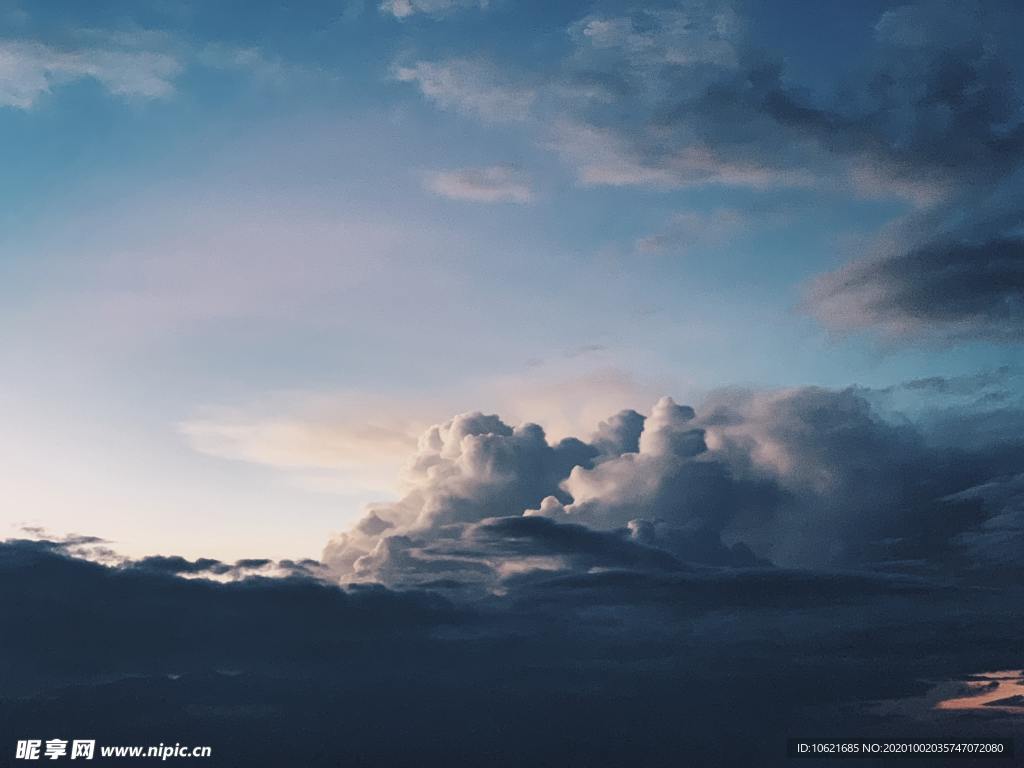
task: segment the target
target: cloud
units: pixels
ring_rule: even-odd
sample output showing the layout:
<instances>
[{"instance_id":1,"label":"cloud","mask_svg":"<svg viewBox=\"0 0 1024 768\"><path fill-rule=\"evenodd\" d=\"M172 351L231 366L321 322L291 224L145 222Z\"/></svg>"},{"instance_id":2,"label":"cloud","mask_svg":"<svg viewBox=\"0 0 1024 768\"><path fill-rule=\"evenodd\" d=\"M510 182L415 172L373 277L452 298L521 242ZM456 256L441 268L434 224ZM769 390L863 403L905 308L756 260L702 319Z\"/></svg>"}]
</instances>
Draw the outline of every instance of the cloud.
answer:
<instances>
[{"instance_id":1,"label":"cloud","mask_svg":"<svg viewBox=\"0 0 1024 768\"><path fill-rule=\"evenodd\" d=\"M551 145L576 168L579 180L585 186L638 187L647 186L664 189L711 184L746 187L762 190L778 186L791 187L807 187L814 183L813 177L805 170L794 167L771 168L756 160L730 160L710 146L704 144L670 149L651 147L648 153L632 143L636 137L630 128L622 132L592 125L565 116L556 123Z\"/></svg>"},{"instance_id":2,"label":"cloud","mask_svg":"<svg viewBox=\"0 0 1024 768\"><path fill-rule=\"evenodd\" d=\"M711 183L760 188L828 183L834 187L838 178L859 192L904 197L922 205L935 201L967 180L982 180L1005 173L1004 162L1021 154L1021 127L1013 110L1015 82L1007 61L1017 45L999 25L1009 23L1000 10L965 12L965 25L950 25L946 5L922 4L883 14L875 37L872 69L849 74L856 84L814 95L786 72L783 57L763 49L755 29L728 3L706 2L679 9L654 9L620 16L590 15L569 27L575 50L567 60L562 109L565 122L554 143L579 170L581 181L592 184L679 186ZM914 44L907 43L910 34L920 37Z\"/></svg>"},{"instance_id":3,"label":"cloud","mask_svg":"<svg viewBox=\"0 0 1024 768\"><path fill-rule=\"evenodd\" d=\"M435 194L455 200L485 203L498 203L502 202L523 203L532 202L534 195L530 180L516 169L504 166L479 167L433 173L427 180L427 188Z\"/></svg>"},{"instance_id":4,"label":"cloud","mask_svg":"<svg viewBox=\"0 0 1024 768\"><path fill-rule=\"evenodd\" d=\"M290 422L272 421L260 423L244 422L233 424L214 421L193 421L182 424L181 429L196 449L207 454L283 467L301 467L334 468L354 460L360 454L367 458L391 456L414 445L416 441L399 429L374 424L350 425L324 425L320 431L312 429L308 422Z\"/></svg>"},{"instance_id":5,"label":"cloud","mask_svg":"<svg viewBox=\"0 0 1024 768\"><path fill-rule=\"evenodd\" d=\"M1021 568L1020 553L1024 544L1024 473L999 478L951 496L947 500L950 504L961 503L981 504L986 512L986 520L975 529L961 534L959 540L970 552L972 560L987 564L997 563L1005 567Z\"/></svg>"},{"instance_id":6,"label":"cloud","mask_svg":"<svg viewBox=\"0 0 1024 768\"><path fill-rule=\"evenodd\" d=\"M962 425L925 426L898 415L883 417L857 390L798 389L762 392L724 391L713 393L698 412L662 397L647 416L627 410L602 423L589 440L568 438L551 445L540 427L529 423L513 428L494 415L465 414L425 431L411 466L406 496L393 503L371 505L362 523L328 543L322 560L343 579L416 584L441 578L493 588L511 574L533 571L571 571L579 567L579 554L569 542L602 541L606 560L590 559L587 567L616 567L629 551L633 563L667 562L746 567L769 561L790 567L859 567L881 563L922 563L938 569L971 560L963 542L992 526L1002 530L1001 511L987 508L966 492L1000 477L1024 457L1020 439L969 437L967 424L989 418L985 411L962 416ZM538 527L512 521L533 517L548 518L552 527ZM593 539L557 528L560 524L601 535ZM1000 564L993 558L972 564L987 570ZM503 530L512 541L500 541Z\"/></svg>"},{"instance_id":7,"label":"cloud","mask_svg":"<svg viewBox=\"0 0 1024 768\"><path fill-rule=\"evenodd\" d=\"M175 82L188 66L197 64L210 69L241 72L257 82L278 85L310 71L255 47L243 47L217 41L193 46L166 32L130 26L118 29L77 29L74 34L75 45L60 47L49 45L37 40L15 39L0 40L0 105L27 111L59 87L83 80L94 80L110 94L127 98L148 99L165 99L175 94Z\"/></svg>"},{"instance_id":8,"label":"cloud","mask_svg":"<svg viewBox=\"0 0 1024 768\"><path fill-rule=\"evenodd\" d=\"M25 622L20 633L7 635L4 642L6 660L1 673L13 690L37 689L53 682L49 675L86 679L96 674L105 676L155 671L179 673L197 669L249 667L277 644L291 645L293 658L301 654L299 637L316 622L317 645L339 651L352 638L390 624L394 618L411 630L443 621L450 608L439 596L386 596L370 590L350 595L294 570L288 578L245 578L225 584L206 579L177 579L176 574L209 575L231 570L261 570L269 562L249 559L228 567L213 560L190 561L177 557L153 557L112 567L69 556L60 543L16 540L0 543L0 569L6 578L34 570L35 576L24 588L20 620ZM32 644L42 636L61 637L68 626L80 627L80 649L63 669L43 664ZM190 627L203 627L224 642L206 643L201 634L188 629L189 639L168 630L171 615L188 616ZM42 675L14 668L9 660L15 658L34 666ZM227 630L243 614L247 617L234 630ZM0 600L10 605L11 595L5 591ZM348 619L363 613L356 627ZM47 595L61 596L55 607Z\"/></svg>"},{"instance_id":9,"label":"cloud","mask_svg":"<svg viewBox=\"0 0 1024 768\"><path fill-rule=\"evenodd\" d=\"M541 79L512 100L519 106L487 111L524 115L540 88L553 128L550 144L574 166L584 185L679 187L704 183L763 188L842 184L855 193L898 197L924 206L944 200L968 182L988 183L1017 165L1024 145L1024 130L1013 106L1020 95L1015 57L1020 46L1009 31L1019 19L1019 11L1004 5L967 4L955 9L940 3L918 3L887 11L879 18L868 50L870 65L850 68L824 87L811 91L786 69L785 57L763 46L756 27L730 2L707 1L676 8L654 7L623 14L593 13L572 23L567 31L571 47L556 76ZM493 69L479 74L480 63L454 60L396 69L399 79L419 82L426 97L469 114L481 112L472 103L460 105L460 94L476 94L479 82L494 79Z\"/></svg>"},{"instance_id":10,"label":"cloud","mask_svg":"<svg viewBox=\"0 0 1024 768\"><path fill-rule=\"evenodd\" d=\"M504 77L492 66L481 61L462 59L451 59L437 62L419 61L410 66L395 66L392 73L397 81L416 84L424 96L441 108L454 110L489 123L514 122L527 120L536 94L532 88L516 84Z\"/></svg>"},{"instance_id":11,"label":"cloud","mask_svg":"<svg viewBox=\"0 0 1024 768\"><path fill-rule=\"evenodd\" d=\"M739 211L732 209L719 209L705 214L692 211L681 212L673 216L664 230L655 234L642 237L636 243L637 250L647 253L657 253L672 249L687 250L698 244L718 245L726 241L745 225L744 218Z\"/></svg>"},{"instance_id":12,"label":"cloud","mask_svg":"<svg viewBox=\"0 0 1024 768\"><path fill-rule=\"evenodd\" d=\"M540 426L527 423L514 428L494 416L477 412L459 415L424 432L405 478L411 489L401 500L392 504L371 505L363 522L328 544L323 559L341 574L365 580L377 580L395 572L394 559L406 563L410 572L446 572L463 568L478 569L481 564L445 553L437 555L421 548L436 538L453 539L462 535L464 526L492 517L517 515L546 496L559 493L558 484L576 464L589 465L597 450L571 437L551 446Z\"/></svg>"},{"instance_id":13,"label":"cloud","mask_svg":"<svg viewBox=\"0 0 1024 768\"><path fill-rule=\"evenodd\" d=\"M328 543L321 562L190 559L171 554L90 562L97 537L0 542L0 608L10 629L0 636L0 719L27 736L63 721L114 744L126 728L155 744L166 731L255 765L280 765L284 751L306 766L359 754L396 764L480 762L500 744L502 765L542 764L572 739L572 755L591 764L673 764L684 751L704 764L784 764L777 734L845 726L868 738L913 726L916 734L1019 732L1020 724L997 711L971 716L916 706L931 682L1019 666L1022 464L1021 410L968 408L914 418L878 412L862 390L807 387L773 391L717 390L694 409L663 397L645 414L626 409L599 423L590 438L553 440L536 424L511 425L495 415L468 412L427 428L419 437L402 499L370 505L361 521ZM1006 381L1000 371L910 384L908 391L964 392ZM382 401L358 409L370 424L392 407Z\"/></svg>"},{"instance_id":14,"label":"cloud","mask_svg":"<svg viewBox=\"0 0 1024 768\"><path fill-rule=\"evenodd\" d=\"M771 508L754 516L742 511L733 526L754 551L776 562L814 566L861 563L897 557L909 558L921 555L943 559L945 541L929 541L917 547L912 539L922 534L922 522L948 486L971 481L935 470L953 459L946 446L927 445L918 429L900 419L885 420L856 391L802 388L762 393L723 392L710 397L704 419L712 451L727 461L734 479L769 480L777 495Z\"/></svg>"},{"instance_id":15,"label":"cloud","mask_svg":"<svg viewBox=\"0 0 1024 768\"><path fill-rule=\"evenodd\" d=\"M544 423L547 439L555 441L585 431L622 404L641 404L653 397L657 385L641 384L617 369L599 368L573 373L575 360L602 352L603 346L591 344L563 351L542 373L532 372L530 376L494 376L431 397L362 392L358 390L275 392L234 405L213 404L200 408L176 427L191 449L215 458L244 462L275 470L296 487L314 492L350 496L354 491L389 498L402 491L404 471L423 431L454 410L458 401L477 400L519 422L533 418Z\"/></svg>"},{"instance_id":16,"label":"cloud","mask_svg":"<svg viewBox=\"0 0 1024 768\"><path fill-rule=\"evenodd\" d=\"M504 553L578 551L577 571L511 574L502 595L462 595L450 581L438 581L432 590L396 591L375 585L342 589L308 577L250 578L223 584L130 564L116 568L83 561L41 542L0 541L0 608L7 620L0 644L0 716L12 731L28 738L56 736L53 723L112 745L128 730L139 743L157 743L171 731L182 744L213 745L214 754L261 768L288 760L316 767L340 758L355 765L442 765L455 761L508 766L582 760L589 765L673 765L682 754L704 765L786 765L778 734L848 728L864 738L883 738L893 730L933 739L947 733L1021 735L1019 720L996 711L974 714L920 708L902 713L937 682L998 669L1019 669L1020 587L1012 580L999 589L881 572L796 571L776 568L680 568L654 550L633 549L601 533L534 517L481 521L466 542L500 547ZM619 568L590 568L611 559Z\"/></svg>"},{"instance_id":17,"label":"cloud","mask_svg":"<svg viewBox=\"0 0 1024 768\"><path fill-rule=\"evenodd\" d=\"M828 327L843 330L869 329L899 340L990 341L1019 344L1024 338L1019 191L1024 157L1024 123L1016 106L1022 97L1021 45L1010 31L1021 24L1020 9L1008 4L915 3L886 11L877 22L861 65L854 64L827 84L805 89L780 52L768 51L754 27L728 2L705 2L674 9L653 8L626 14L591 14L568 27L573 49L563 62L561 81L549 87L553 129L548 143L574 168L582 185L641 186L667 189L697 185L723 185L765 190L787 187L825 187L852 195L901 200L912 206L895 237L814 284L808 306ZM685 219L638 243L640 250L659 250L668 242L685 241L692 226Z\"/></svg>"},{"instance_id":18,"label":"cloud","mask_svg":"<svg viewBox=\"0 0 1024 768\"><path fill-rule=\"evenodd\" d=\"M0 41L0 105L24 110L31 109L43 97L59 86L85 79L93 79L112 95L153 99L165 98L174 92L174 78L183 70L177 58L162 52L108 48L58 49L36 42L17 40Z\"/></svg>"},{"instance_id":19,"label":"cloud","mask_svg":"<svg viewBox=\"0 0 1024 768\"><path fill-rule=\"evenodd\" d=\"M1011 366L1001 366L994 369L974 373L955 376L931 376L916 378L903 382L893 389L900 389L939 396L970 396L996 394L1009 396L1008 388L1021 373Z\"/></svg>"},{"instance_id":20,"label":"cloud","mask_svg":"<svg viewBox=\"0 0 1024 768\"><path fill-rule=\"evenodd\" d=\"M569 26L573 52L566 60L553 145L576 169L581 182L590 185L678 187L702 184L720 184L761 189L779 186L809 186L819 177L821 152L808 140L786 130L764 109L764 102L782 87L777 65L750 44L744 22L729 3L695 3L684 9L651 9L621 16L591 15Z\"/></svg>"},{"instance_id":21,"label":"cloud","mask_svg":"<svg viewBox=\"0 0 1024 768\"><path fill-rule=\"evenodd\" d=\"M355 393L337 393L332 396L279 395L240 408L209 407L179 425L179 430L194 450L209 456L257 464L281 470L297 485L314 490L349 492L359 490L390 494L397 485L402 467L417 443L417 436L428 424L423 415L431 410L430 406Z\"/></svg>"},{"instance_id":22,"label":"cloud","mask_svg":"<svg viewBox=\"0 0 1024 768\"><path fill-rule=\"evenodd\" d=\"M445 15L461 8L474 7L484 10L489 6L489 0L382 0L379 7L381 12L389 14L399 19L405 19L418 14L437 17Z\"/></svg>"},{"instance_id":23,"label":"cloud","mask_svg":"<svg viewBox=\"0 0 1024 768\"><path fill-rule=\"evenodd\" d=\"M1024 96L1024 51L1013 32L1024 20L1014 4L920 2L886 10L867 31L862 53L811 86L784 51L771 49L758 28L732 2L706 1L679 7L651 7L624 13L594 12L567 26L569 50L554 68L515 80L478 61L458 59L394 67L397 80L417 83L424 96L438 105L491 123L523 121L532 115L541 143L561 155L583 186L646 187L664 190L713 185L754 190L815 189L904 205L909 210L882 243L866 245L855 261L815 282L805 307L831 329L875 331L896 340L985 341L1020 343L1024 336L1022 317L1020 190L1024 174L1024 122L1017 107ZM658 250L686 240L695 223L682 218L636 244L639 250ZM707 233L728 223L711 221Z\"/></svg>"},{"instance_id":24,"label":"cloud","mask_svg":"<svg viewBox=\"0 0 1024 768\"><path fill-rule=\"evenodd\" d=\"M1019 343L1024 342L1024 238L999 237L980 242L934 241L876 258L860 260L821 278L811 289L810 302L816 315L829 327L841 330L876 328L894 338L920 337L959 341L976 340Z\"/></svg>"},{"instance_id":25,"label":"cloud","mask_svg":"<svg viewBox=\"0 0 1024 768\"><path fill-rule=\"evenodd\" d=\"M814 280L808 287L805 306L828 327L841 332L872 329L895 341L954 342L977 341L1017 344L1024 340L1024 241L1020 226L1019 188L1024 176L1024 151L1007 147L1005 155L962 170L959 188L942 202L908 216L887 228L853 261Z\"/></svg>"},{"instance_id":26,"label":"cloud","mask_svg":"<svg viewBox=\"0 0 1024 768\"><path fill-rule=\"evenodd\" d=\"M645 420L636 451L613 456L591 467L575 466L563 484L564 491L574 500L565 507L554 496L538 509L527 513L577 520L601 528L625 527L642 510L641 517L657 520L666 518L688 518L690 513L713 515L724 508L733 506L712 497L732 486L719 463L694 461L708 451L704 432L690 423L695 415L692 408L678 405L668 397L660 399ZM633 414L628 413L618 416L623 421L634 418ZM691 521L699 528L705 522L694 517Z\"/></svg>"},{"instance_id":27,"label":"cloud","mask_svg":"<svg viewBox=\"0 0 1024 768\"><path fill-rule=\"evenodd\" d=\"M765 227L777 226L788 218L781 211L762 206L748 210L737 208L721 207L706 211L688 210L674 214L660 231L640 238L635 243L636 250L643 253L686 252L698 247L715 248L730 242L746 233Z\"/></svg>"},{"instance_id":28,"label":"cloud","mask_svg":"<svg viewBox=\"0 0 1024 768\"><path fill-rule=\"evenodd\" d=\"M584 344L579 347L561 350L557 359L537 362L540 370L531 371L528 376L517 375L492 377L481 382L478 388L462 394L460 401L486 402L487 408L503 413L511 421L534 421L543 425L547 436L556 440L589 432L599 422L625 408L642 408L657 398L668 384L600 363L600 358L609 357L609 350L594 349L600 344ZM598 356L598 365L587 365L589 358Z\"/></svg>"},{"instance_id":29,"label":"cloud","mask_svg":"<svg viewBox=\"0 0 1024 768\"><path fill-rule=\"evenodd\" d=\"M282 85L290 78L305 71L301 68L284 60L278 56L269 55L260 47L241 47L219 42L206 44L198 53L196 59L205 66L215 69L243 72L258 82Z\"/></svg>"}]
</instances>

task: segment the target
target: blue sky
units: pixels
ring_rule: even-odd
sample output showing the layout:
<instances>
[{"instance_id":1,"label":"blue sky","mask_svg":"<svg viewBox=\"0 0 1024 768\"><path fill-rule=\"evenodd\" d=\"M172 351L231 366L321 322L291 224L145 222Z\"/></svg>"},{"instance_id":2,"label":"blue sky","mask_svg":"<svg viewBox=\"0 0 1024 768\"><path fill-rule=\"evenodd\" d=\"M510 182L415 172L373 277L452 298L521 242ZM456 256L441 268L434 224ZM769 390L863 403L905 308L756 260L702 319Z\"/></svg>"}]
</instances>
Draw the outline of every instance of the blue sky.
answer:
<instances>
[{"instance_id":1,"label":"blue sky","mask_svg":"<svg viewBox=\"0 0 1024 768\"><path fill-rule=\"evenodd\" d=\"M877 3L682 4L396 1L360 3L5 3L0 6L0 395L0 448L13 503L5 503L4 523L100 534L129 554L315 557L330 534L357 520L365 503L400 495L399 471L424 427L469 410L499 411L508 423L537 420L555 437L586 433L619 408L647 409L662 393L696 404L718 387L861 386L880 389L911 379L964 376L1020 362L1020 289L998 271L1006 261L971 255L991 278L968 296L927 280L928 259L955 268L961 249L1020 237L1009 203L1020 189L1019 100L1004 98L1002 68L1017 73L1022 53L994 5L964 25L950 9ZM913 92L915 65L934 71L943 50L968 51L977 101L967 105ZM897 62L903 90L877 87L877 62ZM922 304L905 269L917 269L929 293Z\"/></svg>"}]
</instances>

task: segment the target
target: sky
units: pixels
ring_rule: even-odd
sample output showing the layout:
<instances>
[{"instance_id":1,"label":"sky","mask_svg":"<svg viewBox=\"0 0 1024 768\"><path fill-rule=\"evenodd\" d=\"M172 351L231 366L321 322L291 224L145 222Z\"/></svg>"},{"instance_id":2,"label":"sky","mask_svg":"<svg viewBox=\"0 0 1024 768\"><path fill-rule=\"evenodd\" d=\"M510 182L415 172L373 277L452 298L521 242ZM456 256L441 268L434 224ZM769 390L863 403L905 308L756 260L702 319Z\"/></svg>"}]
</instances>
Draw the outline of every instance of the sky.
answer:
<instances>
[{"instance_id":1,"label":"sky","mask_svg":"<svg viewBox=\"0 0 1024 768\"><path fill-rule=\"evenodd\" d=\"M440 0L0 2L0 644L0 740L93 736L107 744L212 744L218 765L784 765L785 738L1023 738L1020 654L1024 492L1024 17L1019 2L757 2L753 0Z\"/></svg>"},{"instance_id":2,"label":"sky","mask_svg":"<svg viewBox=\"0 0 1024 768\"><path fill-rule=\"evenodd\" d=\"M401 497L401 473L423 428L466 411L497 412L510 422L539 421L552 436L585 435L620 408L647 409L662 394L695 405L718 387L891 387L916 378L969 375L1018 363L1021 337L1020 246L1015 242L974 296L955 296L956 276L912 289L914 248L1020 235L1011 200L1019 185L1019 44L1000 21L1012 8L837 3L764 5L475 2L416 0L379 3L4 3L0 17L0 217L0 313L5 523L105 535L128 554L317 557L326 538L357 520L365 503ZM915 74L935 70L949 46L972 62L961 92L928 94ZM971 272L971 253L952 253L950 269Z\"/></svg>"}]
</instances>

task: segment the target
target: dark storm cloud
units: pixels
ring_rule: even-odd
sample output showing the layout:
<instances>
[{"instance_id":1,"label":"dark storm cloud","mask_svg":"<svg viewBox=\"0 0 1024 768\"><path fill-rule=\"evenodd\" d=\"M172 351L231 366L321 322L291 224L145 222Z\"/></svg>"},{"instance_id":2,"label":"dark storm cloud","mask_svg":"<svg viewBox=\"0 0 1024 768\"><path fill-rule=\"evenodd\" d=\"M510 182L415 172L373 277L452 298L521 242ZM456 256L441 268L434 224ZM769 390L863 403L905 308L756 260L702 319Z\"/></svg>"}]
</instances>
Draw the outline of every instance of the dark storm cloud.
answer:
<instances>
[{"instance_id":1,"label":"dark storm cloud","mask_svg":"<svg viewBox=\"0 0 1024 768\"><path fill-rule=\"evenodd\" d=\"M253 575L305 575L314 576L323 566L318 561L312 560L295 561L291 560L276 561L265 558L246 558L229 563L210 558L199 558L195 560L189 560L180 556L151 555L137 560L124 560L122 565L133 570L171 575L187 575L207 577L219 577L242 578Z\"/></svg>"},{"instance_id":2,"label":"dark storm cloud","mask_svg":"<svg viewBox=\"0 0 1024 768\"><path fill-rule=\"evenodd\" d=\"M119 566L107 566L70 556L58 542L15 540L0 544L0 600L9 620L0 640L3 689L10 694L46 683L51 675L59 679L101 679L111 675L170 673L271 663L277 650L292 658L324 658L323 654L340 655L384 627L415 633L449 620L457 612L443 599L423 593L397 593L371 587L348 593L317 580L296 576L278 579L256 577L229 583L177 578L169 570L194 574L196 570L182 567L183 558L168 557Z\"/></svg>"},{"instance_id":3,"label":"dark storm cloud","mask_svg":"<svg viewBox=\"0 0 1024 768\"><path fill-rule=\"evenodd\" d=\"M683 573L657 573L623 570L567 575L529 575L509 582L520 588L519 594L539 605L573 605L575 609L604 605L640 606L655 604L682 615L736 608L756 609L783 608L792 610L832 605L868 603L881 596L925 597L940 595L951 590L949 585L921 578L896 574L875 574L851 572L817 572L759 568L727 569L702 568Z\"/></svg>"},{"instance_id":4,"label":"dark storm cloud","mask_svg":"<svg viewBox=\"0 0 1024 768\"><path fill-rule=\"evenodd\" d=\"M969 717L938 713L924 721L875 714L875 701L922 696L932 680L961 679L967 674L1019 666L1020 588L979 588L953 580L864 573L721 568L618 569L568 574L525 573L506 579L504 594L454 603L423 591L400 593L372 585L343 589L307 579L253 579L226 585L86 562L44 542L0 542L0 606L6 622L0 637L0 715L11 738L94 737L102 743L210 743L216 764L277 765L565 765L678 765L681 756L703 765L784 765L784 738L798 732L837 735L837 723L861 736L1015 733L1014 723L995 711ZM525 524L489 520L478 530L505 543L529 533L586 552L602 547L578 528L527 517Z\"/></svg>"},{"instance_id":5,"label":"dark storm cloud","mask_svg":"<svg viewBox=\"0 0 1024 768\"><path fill-rule=\"evenodd\" d=\"M226 573L231 570L231 566L218 560L209 558L200 558L194 561L178 556L160 556L148 556L135 562L134 566L140 570L176 575L181 574L210 574L217 575Z\"/></svg>"}]
</instances>

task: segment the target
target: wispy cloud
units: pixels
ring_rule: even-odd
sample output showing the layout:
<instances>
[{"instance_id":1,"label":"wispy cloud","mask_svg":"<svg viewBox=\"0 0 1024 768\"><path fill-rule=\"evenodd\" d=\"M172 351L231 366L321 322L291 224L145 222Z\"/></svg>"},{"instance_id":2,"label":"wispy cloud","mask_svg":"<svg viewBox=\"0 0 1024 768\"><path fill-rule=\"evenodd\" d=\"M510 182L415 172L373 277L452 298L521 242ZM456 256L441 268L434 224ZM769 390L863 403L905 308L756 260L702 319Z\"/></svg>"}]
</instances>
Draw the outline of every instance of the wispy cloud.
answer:
<instances>
[{"instance_id":1,"label":"wispy cloud","mask_svg":"<svg viewBox=\"0 0 1024 768\"><path fill-rule=\"evenodd\" d=\"M534 193L529 179L516 169L505 166L490 166L479 168L468 168L451 171L435 172L428 177L426 186L431 192L455 200L483 203L530 203L534 198Z\"/></svg>"},{"instance_id":2,"label":"wispy cloud","mask_svg":"<svg viewBox=\"0 0 1024 768\"><path fill-rule=\"evenodd\" d=\"M225 408L208 408L177 426L193 450L212 457L261 465L283 472L295 486L318 492L363 490L386 493L396 488L401 468L416 444L416 437L428 422L416 416L414 404L389 401L357 393L330 396L281 396L245 407Z\"/></svg>"},{"instance_id":3,"label":"wispy cloud","mask_svg":"<svg viewBox=\"0 0 1024 768\"><path fill-rule=\"evenodd\" d=\"M496 68L482 61L462 59L435 62L420 61L408 66L394 66L393 75L398 81L416 84L425 97L443 109L451 109L487 122L512 122L526 120L536 97L535 89L515 83L501 75Z\"/></svg>"},{"instance_id":4,"label":"wispy cloud","mask_svg":"<svg viewBox=\"0 0 1024 768\"><path fill-rule=\"evenodd\" d=\"M258 86L281 87L312 78L319 77L329 79L330 75L320 67L297 63L258 46L242 46L216 41L204 45L193 54L194 61L206 68L240 75Z\"/></svg>"},{"instance_id":5,"label":"wispy cloud","mask_svg":"<svg viewBox=\"0 0 1024 768\"><path fill-rule=\"evenodd\" d=\"M442 16L457 9L474 7L482 9L486 9L489 5L488 0L383 0L380 5L381 12L391 15L399 19L404 19L419 14L431 16Z\"/></svg>"},{"instance_id":6,"label":"wispy cloud","mask_svg":"<svg viewBox=\"0 0 1024 768\"><path fill-rule=\"evenodd\" d=\"M1024 335L1024 238L996 235L975 244L943 239L912 245L904 250L894 250L877 257L860 259L816 280L810 289L809 306L827 327L841 331L873 329L895 339L916 338L943 342L969 340L1021 343Z\"/></svg>"},{"instance_id":7,"label":"wispy cloud","mask_svg":"<svg viewBox=\"0 0 1024 768\"><path fill-rule=\"evenodd\" d=\"M642 253L686 252L696 247L715 248L726 244L754 230L780 225L790 217L785 212L768 207L747 210L731 207L720 207L707 211L690 210L677 212L656 232L639 238L635 244L635 249Z\"/></svg>"},{"instance_id":8,"label":"wispy cloud","mask_svg":"<svg viewBox=\"0 0 1024 768\"><path fill-rule=\"evenodd\" d=\"M44 96L56 87L85 79L95 80L112 94L126 97L165 98L174 92L174 78L182 71L182 65L175 57L165 52L111 48L58 49L37 42L20 40L0 41L0 106L29 110Z\"/></svg>"}]
</instances>

